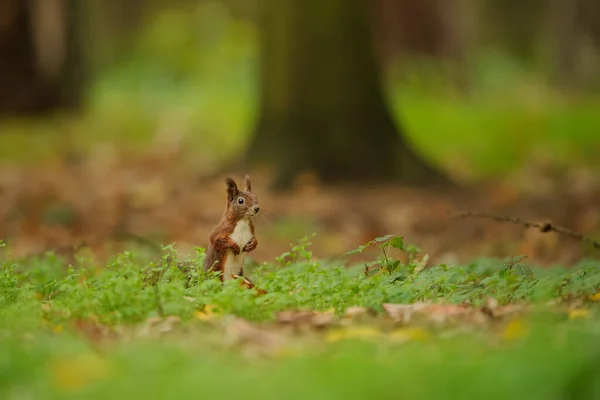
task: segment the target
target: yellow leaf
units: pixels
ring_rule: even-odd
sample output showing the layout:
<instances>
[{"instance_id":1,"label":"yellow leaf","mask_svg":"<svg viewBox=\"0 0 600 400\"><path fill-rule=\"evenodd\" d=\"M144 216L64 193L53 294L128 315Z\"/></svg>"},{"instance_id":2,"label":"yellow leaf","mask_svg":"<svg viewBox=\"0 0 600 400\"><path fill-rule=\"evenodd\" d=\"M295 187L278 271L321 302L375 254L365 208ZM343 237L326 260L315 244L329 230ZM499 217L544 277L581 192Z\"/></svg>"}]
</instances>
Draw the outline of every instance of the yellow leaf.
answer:
<instances>
[{"instance_id":1,"label":"yellow leaf","mask_svg":"<svg viewBox=\"0 0 600 400\"><path fill-rule=\"evenodd\" d=\"M211 319L211 316L206 313L205 313L201 311L196 311L194 314L197 319L205 321Z\"/></svg>"},{"instance_id":2,"label":"yellow leaf","mask_svg":"<svg viewBox=\"0 0 600 400\"><path fill-rule=\"evenodd\" d=\"M109 369L105 360L94 354L88 353L69 358L64 358L53 362L50 367L54 380L54 384L60 389L64 391L75 391L84 388L92 382L106 378L109 373Z\"/></svg>"},{"instance_id":3,"label":"yellow leaf","mask_svg":"<svg viewBox=\"0 0 600 400\"><path fill-rule=\"evenodd\" d=\"M505 328L503 336L506 340L515 340L525 336L526 332L526 328L523 322L517 319L515 319L508 323L508 324Z\"/></svg>"},{"instance_id":4,"label":"yellow leaf","mask_svg":"<svg viewBox=\"0 0 600 400\"><path fill-rule=\"evenodd\" d=\"M388 334L388 339L395 342L405 342L411 340L424 341L430 338L428 332L421 328L400 328L402 329L397 329L393 331Z\"/></svg>"},{"instance_id":5,"label":"yellow leaf","mask_svg":"<svg viewBox=\"0 0 600 400\"><path fill-rule=\"evenodd\" d=\"M204 306L204 312L210 314L210 315L214 314L218 312L218 307L214 305L210 304Z\"/></svg>"},{"instance_id":6,"label":"yellow leaf","mask_svg":"<svg viewBox=\"0 0 600 400\"><path fill-rule=\"evenodd\" d=\"M345 329L339 329L330 331L326 336L326 341L332 343L347 339L369 339L380 336L380 332L372 328L366 327L353 327Z\"/></svg>"},{"instance_id":7,"label":"yellow leaf","mask_svg":"<svg viewBox=\"0 0 600 400\"><path fill-rule=\"evenodd\" d=\"M194 313L195 317L198 319L205 321L213 319L217 316L217 307L213 305L206 305L203 311L199 311L199 310Z\"/></svg>"},{"instance_id":8,"label":"yellow leaf","mask_svg":"<svg viewBox=\"0 0 600 400\"><path fill-rule=\"evenodd\" d=\"M58 324L60 325L56 325L53 329L54 334L55 333L59 333L63 331L63 329L62 325Z\"/></svg>"},{"instance_id":9,"label":"yellow leaf","mask_svg":"<svg viewBox=\"0 0 600 400\"><path fill-rule=\"evenodd\" d=\"M589 299L593 301L600 301L600 292L599 292L597 293L596 293L590 296Z\"/></svg>"},{"instance_id":10,"label":"yellow leaf","mask_svg":"<svg viewBox=\"0 0 600 400\"><path fill-rule=\"evenodd\" d=\"M588 317L590 313L589 310L585 309L573 309L569 311L569 319L587 318Z\"/></svg>"}]
</instances>

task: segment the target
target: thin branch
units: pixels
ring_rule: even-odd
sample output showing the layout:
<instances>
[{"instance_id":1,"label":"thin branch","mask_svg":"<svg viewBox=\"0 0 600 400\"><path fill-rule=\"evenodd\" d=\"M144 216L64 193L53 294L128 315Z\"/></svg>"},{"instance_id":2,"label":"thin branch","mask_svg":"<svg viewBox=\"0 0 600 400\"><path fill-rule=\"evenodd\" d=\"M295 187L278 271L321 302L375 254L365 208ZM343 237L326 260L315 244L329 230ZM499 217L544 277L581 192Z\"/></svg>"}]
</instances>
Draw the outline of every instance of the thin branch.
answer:
<instances>
[{"instance_id":1,"label":"thin branch","mask_svg":"<svg viewBox=\"0 0 600 400\"><path fill-rule=\"evenodd\" d=\"M527 228L537 228L541 233L554 232L591 244L595 249L600 249L600 242L597 241L591 238L563 227L547 222L536 222L526 221L517 217L509 217L480 212L461 211L451 214L451 218L482 218L491 219L500 222L507 222L523 226Z\"/></svg>"}]
</instances>

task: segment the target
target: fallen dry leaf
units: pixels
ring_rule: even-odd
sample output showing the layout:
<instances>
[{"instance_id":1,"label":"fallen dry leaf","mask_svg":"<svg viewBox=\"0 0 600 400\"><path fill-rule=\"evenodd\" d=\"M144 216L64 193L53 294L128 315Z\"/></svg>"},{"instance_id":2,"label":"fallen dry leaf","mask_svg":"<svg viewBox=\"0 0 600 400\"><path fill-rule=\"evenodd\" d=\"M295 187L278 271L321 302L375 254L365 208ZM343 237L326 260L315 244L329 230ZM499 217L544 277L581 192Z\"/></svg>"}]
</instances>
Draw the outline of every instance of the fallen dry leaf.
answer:
<instances>
[{"instance_id":1,"label":"fallen dry leaf","mask_svg":"<svg viewBox=\"0 0 600 400\"><path fill-rule=\"evenodd\" d=\"M587 309L572 309L570 310L569 311L569 319L581 319L588 318L591 312Z\"/></svg>"},{"instance_id":2,"label":"fallen dry leaf","mask_svg":"<svg viewBox=\"0 0 600 400\"><path fill-rule=\"evenodd\" d=\"M429 305L426 303L400 304L383 303L382 306L389 316L395 320L404 323L409 323L414 313L418 312L426 308Z\"/></svg>"},{"instance_id":3,"label":"fallen dry leaf","mask_svg":"<svg viewBox=\"0 0 600 400\"><path fill-rule=\"evenodd\" d=\"M164 334L172 331L175 327L179 325L181 321L180 317L171 315L165 318L157 317L149 318L143 326L139 329L137 334L144 337Z\"/></svg>"},{"instance_id":4,"label":"fallen dry leaf","mask_svg":"<svg viewBox=\"0 0 600 400\"><path fill-rule=\"evenodd\" d=\"M312 325L316 328L322 328L333 324L336 320L334 312L317 312L313 317L312 321Z\"/></svg>"},{"instance_id":5,"label":"fallen dry leaf","mask_svg":"<svg viewBox=\"0 0 600 400\"><path fill-rule=\"evenodd\" d=\"M86 338L92 342L98 342L106 338L111 336L111 332L109 328L105 325L101 324L97 321L91 318L89 319L78 319L74 320L72 324L76 332L83 334Z\"/></svg>"},{"instance_id":6,"label":"fallen dry leaf","mask_svg":"<svg viewBox=\"0 0 600 400\"><path fill-rule=\"evenodd\" d=\"M283 311L277 314L277 320L280 324L293 326L297 328L304 327L322 328L331 325L336 321L335 311L334 309L321 312L306 310L289 310Z\"/></svg>"},{"instance_id":7,"label":"fallen dry leaf","mask_svg":"<svg viewBox=\"0 0 600 400\"><path fill-rule=\"evenodd\" d=\"M353 319L360 317L367 314L371 312L372 311L365 307L354 306L356 307L350 307L345 311L344 318Z\"/></svg>"},{"instance_id":8,"label":"fallen dry leaf","mask_svg":"<svg viewBox=\"0 0 600 400\"><path fill-rule=\"evenodd\" d=\"M433 303L395 304L386 303L382 305L389 316L395 320L404 324L409 322L417 316L435 324L443 324L458 321L465 323L476 324L480 324L487 321L486 314L481 310L470 306L453 304Z\"/></svg>"},{"instance_id":9,"label":"fallen dry leaf","mask_svg":"<svg viewBox=\"0 0 600 400\"><path fill-rule=\"evenodd\" d=\"M486 301L483 307L482 305L481 311L487 315L493 318L501 318L513 314L525 311L528 307L524 304L510 304L503 306L499 306L497 300L493 298L491 298Z\"/></svg>"},{"instance_id":10,"label":"fallen dry leaf","mask_svg":"<svg viewBox=\"0 0 600 400\"><path fill-rule=\"evenodd\" d=\"M287 310L278 313L276 318L279 323L286 324L292 324L296 325L301 324L309 324L312 320L314 312L310 310Z\"/></svg>"},{"instance_id":11,"label":"fallen dry leaf","mask_svg":"<svg viewBox=\"0 0 600 400\"><path fill-rule=\"evenodd\" d=\"M397 329L391 332L387 336L388 340L392 342L399 343L403 343L411 340L424 341L429 340L430 336L428 332L422 328L418 327L414 327L410 328L405 328Z\"/></svg>"},{"instance_id":12,"label":"fallen dry leaf","mask_svg":"<svg viewBox=\"0 0 600 400\"><path fill-rule=\"evenodd\" d=\"M241 346L246 356L252 357L263 356L278 356L286 353L285 348L286 348L287 340L282 334L262 328L260 328L245 320L240 318L233 317L227 319L225 323L225 328L224 343L229 346Z\"/></svg>"},{"instance_id":13,"label":"fallen dry leaf","mask_svg":"<svg viewBox=\"0 0 600 400\"><path fill-rule=\"evenodd\" d=\"M370 327L354 326L351 327L334 329L330 331L326 334L325 338L327 342L332 343L338 342L344 340L353 339L370 340L381 337L382 333L378 330Z\"/></svg>"},{"instance_id":14,"label":"fallen dry leaf","mask_svg":"<svg viewBox=\"0 0 600 400\"><path fill-rule=\"evenodd\" d=\"M469 322L476 323L486 322L484 317L483 319L483 314L479 310L472 307L452 304L432 304L422 311L431 321L438 324L442 324L458 317L466 317L464 316L472 317Z\"/></svg>"},{"instance_id":15,"label":"fallen dry leaf","mask_svg":"<svg viewBox=\"0 0 600 400\"><path fill-rule=\"evenodd\" d=\"M519 319L514 319L507 324L503 332L503 336L505 340L509 340L510 341L519 339L523 337L527 334L527 328L523 321Z\"/></svg>"},{"instance_id":16,"label":"fallen dry leaf","mask_svg":"<svg viewBox=\"0 0 600 400\"><path fill-rule=\"evenodd\" d=\"M194 313L195 317L200 320L205 321L213 320L221 316L219 309L217 306L208 304L210 305L205 305L204 309L202 311L198 310Z\"/></svg>"}]
</instances>

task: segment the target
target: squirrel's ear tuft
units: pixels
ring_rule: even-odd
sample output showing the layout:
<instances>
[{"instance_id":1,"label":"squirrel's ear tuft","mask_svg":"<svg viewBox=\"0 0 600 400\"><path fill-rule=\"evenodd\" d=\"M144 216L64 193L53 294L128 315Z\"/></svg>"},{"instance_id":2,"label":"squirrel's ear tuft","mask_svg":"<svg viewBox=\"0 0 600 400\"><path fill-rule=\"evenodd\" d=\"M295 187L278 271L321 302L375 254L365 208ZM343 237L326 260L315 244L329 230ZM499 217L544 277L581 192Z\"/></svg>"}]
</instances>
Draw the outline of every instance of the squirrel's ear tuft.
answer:
<instances>
[{"instance_id":1,"label":"squirrel's ear tuft","mask_svg":"<svg viewBox=\"0 0 600 400\"><path fill-rule=\"evenodd\" d=\"M227 189L228 199L229 202L233 201L233 198L239 193L237 185L235 182L232 178L226 178Z\"/></svg>"},{"instance_id":2,"label":"squirrel's ear tuft","mask_svg":"<svg viewBox=\"0 0 600 400\"><path fill-rule=\"evenodd\" d=\"M251 181L249 175L246 175L244 181L245 187L245 191L250 192L251 192Z\"/></svg>"}]
</instances>

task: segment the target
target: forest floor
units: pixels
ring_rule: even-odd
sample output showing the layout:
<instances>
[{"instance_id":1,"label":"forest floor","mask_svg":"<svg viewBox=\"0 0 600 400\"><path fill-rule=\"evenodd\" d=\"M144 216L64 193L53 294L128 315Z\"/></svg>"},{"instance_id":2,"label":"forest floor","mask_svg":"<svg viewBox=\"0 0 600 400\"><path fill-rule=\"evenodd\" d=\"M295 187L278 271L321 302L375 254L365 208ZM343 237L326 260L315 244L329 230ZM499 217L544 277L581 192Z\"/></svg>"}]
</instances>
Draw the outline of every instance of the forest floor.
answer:
<instances>
[{"instance_id":1,"label":"forest floor","mask_svg":"<svg viewBox=\"0 0 600 400\"><path fill-rule=\"evenodd\" d=\"M486 212L563 226L594 238L600 230L600 181L587 170L558 173L536 169L520 172L522 178L442 192L395 186L325 186L307 174L288 193L269 192L270 174L265 171L249 171L264 214L257 222L258 247L248 260L256 285L268 293L259 295L233 281L222 287L214 278L194 275L191 282L164 256L173 251L160 246L174 243L175 256L200 266L202 259L193 248L206 246L208 234L221 217L225 204L224 176L205 177L184 162L177 152L155 151L142 155L100 146L86 157L62 157L36 164L6 164L0 167L0 276L0 397L10 399L192 398L307 398L348 399L404 397L428 399L471 396L504 399L597 398L599 394L600 272L596 249L571 237L488 220L450 218L455 211ZM405 240L384 239L351 256L346 253L378 237L393 234ZM161 272L154 286L147 278L148 269Z\"/></svg>"},{"instance_id":2,"label":"forest floor","mask_svg":"<svg viewBox=\"0 0 600 400\"><path fill-rule=\"evenodd\" d=\"M245 149L258 110L253 73L252 34L207 1L208 8L219 12L166 14L112 70L103 71L90 86L84 115L55 115L46 119L2 121L0 152L0 399L226 399L346 399L397 398L600 399L600 266L597 249L568 236L485 219L450 217L456 211L482 212L554 224L597 239L600 235L600 176L597 172L600 123L598 96L571 97L547 88L544 80L495 55L479 60L469 96L458 96L430 66L419 63L401 72L411 79L387 79L390 108L397 126L428 160L465 181L482 180L486 182L442 192L388 185L333 187L305 174L289 193L269 192L269 171L249 171L263 211L257 222L258 247L247 260L256 286L268 292L262 296L233 282L224 285L199 273L187 280L165 254L200 265L203 257L194 248L205 246L225 207L225 177L206 174ZM196 41L175 42L196 35L197 30L219 33L199 52ZM362 244L389 234L404 237L378 241L359 253L346 254ZM159 272L157 281L148 280L148 270ZM160 246L173 243L178 255ZM166 26L171 35L155 35Z\"/></svg>"},{"instance_id":3,"label":"forest floor","mask_svg":"<svg viewBox=\"0 0 600 400\"><path fill-rule=\"evenodd\" d=\"M530 262L542 265L554 264L567 265L598 252L587 245L567 236L526 228L521 224L500 223L490 220L469 218L463 219L452 218L452 213L460 211L492 213L534 222L549 222L592 237L600 235L600 181L595 174L586 169L557 172L538 168L520 171L519 178L443 191L426 190L395 185L351 186L325 186L309 175L302 176L290 192L278 193L269 190L270 176L267 171L249 171L263 211L256 222L259 245L251 257L259 263L271 261L299 238L316 234L313 251L316 257L327 258L336 257L376 237L391 234L402 236L428 253L432 263L465 263L476 257L512 257L525 254ZM90 245L98 255L108 255L117 250L152 243L156 245L174 243L182 254L191 255L195 246L205 247L210 233L224 212L225 198L224 175L206 177L182 161L176 152L155 151L137 156L111 147L99 147L86 158L62 157L39 164L21 165L8 163L0 168L0 237L9 243L14 257L26 256L52 250L69 255L74 246Z\"/></svg>"}]
</instances>

